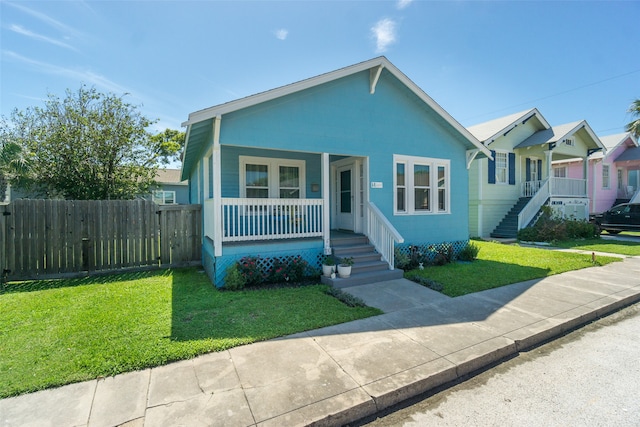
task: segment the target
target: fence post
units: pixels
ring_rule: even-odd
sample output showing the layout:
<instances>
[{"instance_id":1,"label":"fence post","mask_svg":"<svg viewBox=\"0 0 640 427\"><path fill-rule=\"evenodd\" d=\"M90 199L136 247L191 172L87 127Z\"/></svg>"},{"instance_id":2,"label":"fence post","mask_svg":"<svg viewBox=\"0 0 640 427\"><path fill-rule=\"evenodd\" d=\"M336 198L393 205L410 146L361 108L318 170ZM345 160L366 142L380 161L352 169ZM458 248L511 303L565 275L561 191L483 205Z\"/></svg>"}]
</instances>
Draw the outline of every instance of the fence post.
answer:
<instances>
[{"instance_id":1,"label":"fence post","mask_svg":"<svg viewBox=\"0 0 640 427\"><path fill-rule=\"evenodd\" d=\"M8 221L6 219L7 205L0 205L0 290L4 291L4 286L7 275L5 271L7 264L6 256L8 252L6 243L7 237L6 226Z\"/></svg>"}]
</instances>

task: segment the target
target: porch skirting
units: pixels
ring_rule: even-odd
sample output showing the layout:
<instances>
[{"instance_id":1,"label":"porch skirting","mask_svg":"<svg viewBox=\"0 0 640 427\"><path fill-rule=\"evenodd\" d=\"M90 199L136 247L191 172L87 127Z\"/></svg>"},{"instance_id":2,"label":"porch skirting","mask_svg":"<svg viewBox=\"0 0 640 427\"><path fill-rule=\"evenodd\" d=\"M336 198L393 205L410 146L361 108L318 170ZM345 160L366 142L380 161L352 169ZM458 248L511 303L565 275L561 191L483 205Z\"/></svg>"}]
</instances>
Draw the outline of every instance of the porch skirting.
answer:
<instances>
[{"instance_id":1,"label":"porch skirting","mask_svg":"<svg viewBox=\"0 0 640 427\"><path fill-rule=\"evenodd\" d=\"M305 239L286 241L254 242L243 244L224 246L222 256L215 257L212 239L205 238L202 253L202 262L206 273L217 288L223 288L227 268L246 256L253 256L258 257L268 263L273 259L300 256L308 263L311 268L320 270L322 260L324 244L321 239Z\"/></svg>"}]
</instances>

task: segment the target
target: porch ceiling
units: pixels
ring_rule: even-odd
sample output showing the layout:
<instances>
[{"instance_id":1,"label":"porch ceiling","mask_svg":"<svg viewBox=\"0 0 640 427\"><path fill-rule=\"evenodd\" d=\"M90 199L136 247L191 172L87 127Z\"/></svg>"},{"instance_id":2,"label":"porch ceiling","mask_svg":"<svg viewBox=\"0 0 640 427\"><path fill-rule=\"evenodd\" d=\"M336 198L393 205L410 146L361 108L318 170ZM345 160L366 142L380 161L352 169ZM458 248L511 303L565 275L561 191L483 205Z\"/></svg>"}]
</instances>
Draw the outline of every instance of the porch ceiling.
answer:
<instances>
[{"instance_id":1,"label":"porch ceiling","mask_svg":"<svg viewBox=\"0 0 640 427\"><path fill-rule=\"evenodd\" d=\"M199 156L206 144L211 138L213 123L213 119L210 119L189 125L187 132L186 144L183 156L183 161L181 175L181 179L185 180L189 178L189 171L194 167L200 156Z\"/></svg>"}]
</instances>

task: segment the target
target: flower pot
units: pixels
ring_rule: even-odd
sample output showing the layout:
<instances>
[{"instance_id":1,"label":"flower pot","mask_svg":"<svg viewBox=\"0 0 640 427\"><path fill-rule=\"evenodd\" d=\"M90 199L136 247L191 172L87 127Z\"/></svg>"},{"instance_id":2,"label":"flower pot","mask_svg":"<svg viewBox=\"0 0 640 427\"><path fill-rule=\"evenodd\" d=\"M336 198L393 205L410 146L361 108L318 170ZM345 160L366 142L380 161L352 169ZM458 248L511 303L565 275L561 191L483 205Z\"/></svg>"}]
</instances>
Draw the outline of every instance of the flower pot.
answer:
<instances>
[{"instance_id":1,"label":"flower pot","mask_svg":"<svg viewBox=\"0 0 640 427\"><path fill-rule=\"evenodd\" d=\"M338 274L340 278L346 278L350 277L352 265L347 265L339 264L338 267Z\"/></svg>"},{"instance_id":2,"label":"flower pot","mask_svg":"<svg viewBox=\"0 0 640 427\"><path fill-rule=\"evenodd\" d=\"M335 265L324 265L323 263L322 267L323 275L326 277L330 277L331 275L335 270Z\"/></svg>"}]
</instances>

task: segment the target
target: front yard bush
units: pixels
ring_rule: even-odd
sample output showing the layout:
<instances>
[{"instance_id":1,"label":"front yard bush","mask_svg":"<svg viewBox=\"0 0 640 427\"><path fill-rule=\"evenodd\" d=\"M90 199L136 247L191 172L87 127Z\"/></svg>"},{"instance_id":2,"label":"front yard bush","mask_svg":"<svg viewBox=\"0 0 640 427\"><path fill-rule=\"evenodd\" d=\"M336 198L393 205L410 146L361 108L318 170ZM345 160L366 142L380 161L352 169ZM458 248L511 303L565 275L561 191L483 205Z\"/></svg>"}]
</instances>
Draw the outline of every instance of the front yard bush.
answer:
<instances>
[{"instance_id":1,"label":"front yard bush","mask_svg":"<svg viewBox=\"0 0 640 427\"><path fill-rule=\"evenodd\" d=\"M299 255L295 256L268 258L260 258L260 256L248 256L244 257L228 268L226 273L224 289L229 290L238 290L247 287L259 287L277 284L297 284L317 277L320 273L311 267L308 262Z\"/></svg>"},{"instance_id":2,"label":"front yard bush","mask_svg":"<svg viewBox=\"0 0 640 427\"><path fill-rule=\"evenodd\" d=\"M461 252L459 253L458 258L461 261L467 261L465 262L473 261L476 259L480 250L480 247L476 245L472 242L469 242Z\"/></svg>"},{"instance_id":3,"label":"front yard bush","mask_svg":"<svg viewBox=\"0 0 640 427\"><path fill-rule=\"evenodd\" d=\"M519 230L517 236L520 241L527 241L548 242L561 241L571 239L588 239L597 238L599 235L597 226L586 221L558 217L554 215L549 207L544 206L542 215L533 226Z\"/></svg>"},{"instance_id":4,"label":"front yard bush","mask_svg":"<svg viewBox=\"0 0 640 427\"><path fill-rule=\"evenodd\" d=\"M453 244L445 242L439 244L417 245L412 245L408 246L408 254L398 247L394 248L394 267L405 270L410 270L431 265L443 265L455 261L456 257Z\"/></svg>"}]
</instances>

